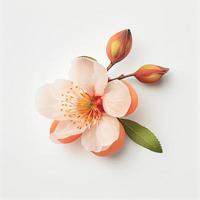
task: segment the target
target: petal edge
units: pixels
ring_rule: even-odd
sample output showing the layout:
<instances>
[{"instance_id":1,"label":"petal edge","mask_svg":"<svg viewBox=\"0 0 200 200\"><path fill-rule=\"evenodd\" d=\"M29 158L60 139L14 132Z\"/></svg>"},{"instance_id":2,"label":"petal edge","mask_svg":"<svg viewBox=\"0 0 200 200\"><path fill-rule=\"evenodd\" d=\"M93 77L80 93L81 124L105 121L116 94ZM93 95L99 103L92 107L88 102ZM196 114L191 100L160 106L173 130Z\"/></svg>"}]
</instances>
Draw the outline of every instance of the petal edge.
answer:
<instances>
[{"instance_id":1,"label":"petal edge","mask_svg":"<svg viewBox=\"0 0 200 200\"><path fill-rule=\"evenodd\" d=\"M131 98L129 90L125 84L121 81L119 80L115 80L110 82L109 82L107 87L106 87L104 96L102 97L103 101L103 105L104 109L108 115L115 117L123 117L127 112L131 104Z\"/></svg>"}]
</instances>

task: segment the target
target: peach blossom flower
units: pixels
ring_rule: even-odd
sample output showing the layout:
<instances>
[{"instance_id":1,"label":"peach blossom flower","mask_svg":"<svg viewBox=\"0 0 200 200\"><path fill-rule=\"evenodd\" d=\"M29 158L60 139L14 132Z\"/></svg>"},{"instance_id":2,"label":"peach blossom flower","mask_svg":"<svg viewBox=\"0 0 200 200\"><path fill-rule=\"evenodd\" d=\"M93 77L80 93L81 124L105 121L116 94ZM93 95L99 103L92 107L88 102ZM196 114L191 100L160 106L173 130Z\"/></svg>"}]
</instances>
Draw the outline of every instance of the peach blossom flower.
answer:
<instances>
[{"instance_id":1,"label":"peach blossom flower","mask_svg":"<svg viewBox=\"0 0 200 200\"><path fill-rule=\"evenodd\" d=\"M39 112L43 115L54 120L50 130L50 138L57 143L69 143L81 137L81 143L85 149L94 153L97 155L102 156L110 155L118 151L123 146L125 137L124 129L117 118L122 117L133 112L137 106L138 101L136 92L128 82L117 80L108 82L108 77L106 69L97 62L89 58L83 57L79 57L73 61L70 73L71 81L67 80L57 80L53 83L44 85L43 87L39 89L36 99L36 104Z\"/></svg>"}]
</instances>

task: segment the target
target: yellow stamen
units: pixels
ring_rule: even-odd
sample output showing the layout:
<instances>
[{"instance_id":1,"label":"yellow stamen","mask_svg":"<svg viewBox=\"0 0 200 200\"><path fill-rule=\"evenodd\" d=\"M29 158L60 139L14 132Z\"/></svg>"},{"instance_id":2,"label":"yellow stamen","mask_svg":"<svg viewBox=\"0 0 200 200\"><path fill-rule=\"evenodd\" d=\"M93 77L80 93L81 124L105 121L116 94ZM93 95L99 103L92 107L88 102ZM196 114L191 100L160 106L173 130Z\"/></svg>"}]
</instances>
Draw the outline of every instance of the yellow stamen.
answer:
<instances>
[{"instance_id":1,"label":"yellow stamen","mask_svg":"<svg viewBox=\"0 0 200 200\"><path fill-rule=\"evenodd\" d=\"M87 127L88 128L96 124L100 118L102 114L102 110L98 108L96 100L84 91L79 88L78 86L74 86L73 82L72 84L71 82L71 87L67 90L65 94L61 94L61 104L60 111L63 112L64 116L71 120L73 124L77 124L77 128L80 129L83 127Z\"/></svg>"}]
</instances>

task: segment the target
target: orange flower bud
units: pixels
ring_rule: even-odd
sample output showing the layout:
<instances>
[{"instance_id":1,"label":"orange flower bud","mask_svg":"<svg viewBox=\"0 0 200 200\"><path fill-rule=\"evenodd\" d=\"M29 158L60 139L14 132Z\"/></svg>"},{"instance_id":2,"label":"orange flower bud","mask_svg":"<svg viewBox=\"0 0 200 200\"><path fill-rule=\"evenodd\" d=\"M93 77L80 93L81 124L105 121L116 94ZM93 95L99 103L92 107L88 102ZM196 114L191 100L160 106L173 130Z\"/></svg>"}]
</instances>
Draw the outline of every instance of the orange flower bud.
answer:
<instances>
[{"instance_id":1,"label":"orange flower bud","mask_svg":"<svg viewBox=\"0 0 200 200\"><path fill-rule=\"evenodd\" d=\"M160 80L163 75L170 69L168 68L166 68L150 64L146 64L148 65L145 65L138 69L134 74L134 75L140 82L150 84L150 83L154 83Z\"/></svg>"},{"instance_id":2,"label":"orange flower bud","mask_svg":"<svg viewBox=\"0 0 200 200\"><path fill-rule=\"evenodd\" d=\"M110 60L112 64L114 64L120 61L126 57L130 51L132 46L132 38L131 31L128 29L121 31L113 35L109 40L107 44L107 48L106 49L107 55Z\"/></svg>"}]
</instances>

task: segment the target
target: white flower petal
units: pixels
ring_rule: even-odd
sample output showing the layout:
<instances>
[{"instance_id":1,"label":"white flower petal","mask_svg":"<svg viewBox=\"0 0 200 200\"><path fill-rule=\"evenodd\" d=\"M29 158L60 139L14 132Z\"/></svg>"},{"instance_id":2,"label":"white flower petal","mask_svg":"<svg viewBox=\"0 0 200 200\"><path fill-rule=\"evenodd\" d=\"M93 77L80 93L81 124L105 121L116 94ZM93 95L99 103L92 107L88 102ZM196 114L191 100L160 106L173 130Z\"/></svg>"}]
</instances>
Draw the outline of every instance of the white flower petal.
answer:
<instances>
[{"instance_id":1,"label":"white flower petal","mask_svg":"<svg viewBox=\"0 0 200 200\"><path fill-rule=\"evenodd\" d=\"M97 96L101 96L104 92L104 90L107 84L108 80L107 72L105 68L97 62L91 59L83 57L77 57L72 63L72 67L70 73L72 80L72 81L76 84L81 88L85 90L88 94Z\"/></svg>"},{"instance_id":2,"label":"white flower petal","mask_svg":"<svg viewBox=\"0 0 200 200\"><path fill-rule=\"evenodd\" d=\"M63 80L57 80L53 83L44 85L44 86L39 89L36 95L36 105L39 112L41 114L49 118L59 120L63 120L67 118L65 116L64 118L64 114L61 110L61 106L62 94L64 94L68 91L70 91L70 89L72 86L72 85L71 81Z\"/></svg>"},{"instance_id":3,"label":"white flower petal","mask_svg":"<svg viewBox=\"0 0 200 200\"><path fill-rule=\"evenodd\" d=\"M81 142L85 149L89 151L99 152L104 150L106 149L116 141L119 137L119 128L120 130L119 121L115 118L104 114L96 126L92 127L90 130L86 130L82 135L81 138Z\"/></svg>"},{"instance_id":4,"label":"white flower petal","mask_svg":"<svg viewBox=\"0 0 200 200\"><path fill-rule=\"evenodd\" d=\"M131 102L131 97L129 91L127 87L122 81L118 80L116 80L109 82L108 85L105 90L104 96L102 97L103 101L103 106L106 113L114 117L120 117L124 116L127 112L130 106Z\"/></svg>"},{"instance_id":5,"label":"white flower petal","mask_svg":"<svg viewBox=\"0 0 200 200\"><path fill-rule=\"evenodd\" d=\"M74 124L71 120L65 120L63 121L59 121L50 136L54 141L57 139L64 139L68 137L82 133L84 130L85 132L86 126L80 127L76 125L78 124Z\"/></svg>"}]
</instances>

